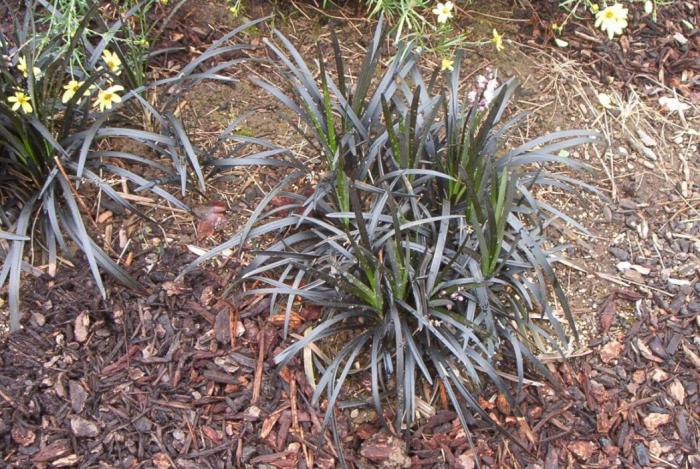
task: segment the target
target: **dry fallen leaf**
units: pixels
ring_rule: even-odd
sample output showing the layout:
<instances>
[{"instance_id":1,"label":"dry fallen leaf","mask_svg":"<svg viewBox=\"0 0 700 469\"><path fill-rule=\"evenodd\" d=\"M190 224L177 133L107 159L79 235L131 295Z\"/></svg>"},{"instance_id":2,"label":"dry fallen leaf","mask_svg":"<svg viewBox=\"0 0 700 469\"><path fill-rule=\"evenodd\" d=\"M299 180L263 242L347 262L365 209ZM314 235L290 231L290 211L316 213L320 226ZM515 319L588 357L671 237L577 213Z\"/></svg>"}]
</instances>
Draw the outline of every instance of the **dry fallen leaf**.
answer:
<instances>
[{"instance_id":1,"label":"dry fallen leaf","mask_svg":"<svg viewBox=\"0 0 700 469\"><path fill-rule=\"evenodd\" d=\"M685 398L685 390L682 383L678 379L674 379L668 387L669 393L680 405L683 405Z\"/></svg>"},{"instance_id":2,"label":"dry fallen leaf","mask_svg":"<svg viewBox=\"0 0 700 469\"><path fill-rule=\"evenodd\" d=\"M503 393L499 393L496 401L497 407L502 414L507 415L505 416L510 415L511 411L510 405L506 397Z\"/></svg>"},{"instance_id":3,"label":"dry fallen leaf","mask_svg":"<svg viewBox=\"0 0 700 469\"><path fill-rule=\"evenodd\" d=\"M612 361L617 359L623 350L624 346L615 340L609 342L600 349L600 356L602 362L607 364Z\"/></svg>"},{"instance_id":4,"label":"dry fallen leaf","mask_svg":"<svg viewBox=\"0 0 700 469\"><path fill-rule=\"evenodd\" d=\"M651 413L643 418L643 422L648 431L652 432L656 432L658 427L670 423L672 418L670 414L655 413Z\"/></svg>"},{"instance_id":5,"label":"dry fallen leaf","mask_svg":"<svg viewBox=\"0 0 700 469\"><path fill-rule=\"evenodd\" d=\"M196 207L193 210L195 214L200 220L197 227L197 237L199 241L212 235L222 224L226 210L226 204L222 201L213 201L208 204Z\"/></svg>"}]
</instances>

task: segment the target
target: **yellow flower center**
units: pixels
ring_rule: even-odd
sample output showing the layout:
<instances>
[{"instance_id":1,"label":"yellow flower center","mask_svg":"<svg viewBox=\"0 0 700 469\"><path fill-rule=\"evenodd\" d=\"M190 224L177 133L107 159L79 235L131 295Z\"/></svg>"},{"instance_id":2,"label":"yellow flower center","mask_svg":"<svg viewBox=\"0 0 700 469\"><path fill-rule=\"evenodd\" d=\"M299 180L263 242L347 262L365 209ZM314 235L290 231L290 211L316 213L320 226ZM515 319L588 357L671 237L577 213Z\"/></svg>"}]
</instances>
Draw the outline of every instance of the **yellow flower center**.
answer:
<instances>
[{"instance_id":1,"label":"yellow flower center","mask_svg":"<svg viewBox=\"0 0 700 469\"><path fill-rule=\"evenodd\" d=\"M605 13L605 17L608 19L612 19L616 16L615 15L613 11L609 11Z\"/></svg>"}]
</instances>

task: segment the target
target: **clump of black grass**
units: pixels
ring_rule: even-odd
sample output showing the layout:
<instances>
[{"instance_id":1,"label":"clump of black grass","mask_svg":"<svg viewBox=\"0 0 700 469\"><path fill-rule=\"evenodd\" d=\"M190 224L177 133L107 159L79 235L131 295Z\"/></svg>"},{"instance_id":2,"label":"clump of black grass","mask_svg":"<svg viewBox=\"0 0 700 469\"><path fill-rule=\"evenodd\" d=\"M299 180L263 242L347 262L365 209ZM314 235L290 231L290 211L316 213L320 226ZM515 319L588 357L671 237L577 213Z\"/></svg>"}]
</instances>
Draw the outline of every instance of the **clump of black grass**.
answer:
<instances>
[{"instance_id":1,"label":"clump of black grass","mask_svg":"<svg viewBox=\"0 0 700 469\"><path fill-rule=\"evenodd\" d=\"M301 356L317 403L325 396L328 408L323 424L335 426L335 410L349 376L365 373L372 385L366 401L383 421L387 404L393 409L395 429L411 427L422 410L433 405L433 396L423 396L423 382L432 387L440 381L466 430L470 410L497 426L478 403L477 393L487 382L495 386L516 410L516 398L505 378L512 379L519 394L528 367L555 382L537 357L539 350L558 350L577 338L574 319L552 266L563 247L545 237L544 228L555 217L575 224L574 220L534 196L536 186L550 186L572 191L595 189L565 174L545 171L545 166L555 164L581 170L585 165L563 156L561 150L580 145L603 143L601 135L583 130L555 132L509 148L509 136L525 118L524 113L505 120L507 105L519 88L515 79L503 83L486 109L460 97L460 59L441 82L438 71L426 82L416 64L418 59L409 45L403 45L376 80L383 38L381 21L354 84L348 79L335 37L335 79L319 53L317 79L294 46L279 31L267 45L284 66L291 95L266 81L255 81L294 113L294 124L323 158L328 175L309 198L285 190L301 173L291 174L266 195L238 235L196 260L187 271L227 249L242 246L249 240L276 232L282 238L258 254L231 288L249 280L259 285L245 294L272 296L272 310L284 309L286 338L292 313L307 303L321 307L324 315L274 359L280 367ZM574 337L568 337L551 303L555 297ZM269 202L280 195L291 203L274 209ZM318 352L333 338L336 350L332 355ZM309 132L302 131L296 121L304 123Z\"/></svg>"}]
</instances>

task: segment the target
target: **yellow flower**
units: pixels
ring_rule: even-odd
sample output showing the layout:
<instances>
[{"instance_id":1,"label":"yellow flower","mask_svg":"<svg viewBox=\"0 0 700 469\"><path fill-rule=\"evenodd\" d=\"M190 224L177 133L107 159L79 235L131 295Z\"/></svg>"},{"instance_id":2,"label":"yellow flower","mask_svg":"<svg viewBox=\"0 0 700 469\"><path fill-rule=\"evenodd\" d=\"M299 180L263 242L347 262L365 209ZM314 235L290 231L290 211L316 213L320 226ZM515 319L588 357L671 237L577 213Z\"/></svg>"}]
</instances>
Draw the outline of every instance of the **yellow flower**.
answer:
<instances>
[{"instance_id":1,"label":"yellow flower","mask_svg":"<svg viewBox=\"0 0 700 469\"><path fill-rule=\"evenodd\" d=\"M22 111L26 114L31 113L33 109L31 105L29 96L23 92L19 91L16 91L13 96L8 97L8 102L13 103L12 108L13 111L17 111L21 107Z\"/></svg>"},{"instance_id":2,"label":"yellow flower","mask_svg":"<svg viewBox=\"0 0 700 469\"><path fill-rule=\"evenodd\" d=\"M452 60L448 58L443 58L441 62L441 71L451 71L453 70L454 60Z\"/></svg>"},{"instance_id":3,"label":"yellow flower","mask_svg":"<svg viewBox=\"0 0 700 469\"><path fill-rule=\"evenodd\" d=\"M118 56L110 51L106 49L102 52L102 57L108 68L114 73L119 74L120 68L121 66L121 62Z\"/></svg>"},{"instance_id":4,"label":"yellow flower","mask_svg":"<svg viewBox=\"0 0 700 469\"><path fill-rule=\"evenodd\" d=\"M62 97L62 103L66 103L71 100L81 87L85 83L82 81L70 80L68 84L64 85L63 88L65 91ZM79 105L81 100L79 99L77 102Z\"/></svg>"},{"instance_id":5,"label":"yellow flower","mask_svg":"<svg viewBox=\"0 0 700 469\"><path fill-rule=\"evenodd\" d=\"M105 110L105 109L109 110L112 108L112 104L121 102L121 97L116 93L124 90L124 87L120 85L115 85L110 87L105 90L100 90L98 94L97 98L95 102L95 106L99 106L101 112Z\"/></svg>"},{"instance_id":6,"label":"yellow flower","mask_svg":"<svg viewBox=\"0 0 700 469\"><path fill-rule=\"evenodd\" d=\"M454 6L451 1L444 2L446 3L439 2L435 8L431 11L437 16L437 22L443 24L453 17L452 11Z\"/></svg>"},{"instance_id":7,"label":"yellow flower","mask_svg":"<svg viewBox=\"0 0 700 469\"><path fill-rule=\"evenodd\" d=\"M496 48L496 50L500 52L500 51L504 50L503 40L503 36L502 35L498 33L496 29L493 29L492 35L493 35L491 42L493 42Z\"/></svg>"},{"instance_id":8,"label":"yellow flower","mask_svg":"<svg viewBox=\"0 0 700 469\"><path fill-rule=\"evenodd\" d=\"M609 39L613 39L614 35L617 34L621 35L627 26L627 19L628 9L623 7L621 4L615 4L597 13L596 16L595 27L599 27L602 31L607 32Z\"/></svg>"},{"instance_id":9,"label":"yellow flower","mask_svg":"<svg viewBox=\"0 0 700 469\"><path fill-rule=\"evenodd\" d=\"M27 64L25 57L19 57L17 66L16 67L23 75L25 78L28 77L28 73ZM42 72L38 67L34 66L33 65L32 70L34 78L37 79L41 78Z\"/></svg>"},{"instance_id":10,"label":"yellow flower","mask_svg":"<svg viewBox=\"0 0 700 469\"><path fill-rule=\"evenodd\" d=\"M168 5L169 1L170 0L158 0L160 4L164 6Z\"/></svg>"},{"instance_id":11,"label":"yellow flower","mask_svg":"<svg viewBox=\"0 0 700 469\"><path fill-rule=\"evenodd\" d=\"M592 14L597 14L600 10L600 8L598 4L593 4L590 6L590 10Z\"/></svg>"}]
</instances>

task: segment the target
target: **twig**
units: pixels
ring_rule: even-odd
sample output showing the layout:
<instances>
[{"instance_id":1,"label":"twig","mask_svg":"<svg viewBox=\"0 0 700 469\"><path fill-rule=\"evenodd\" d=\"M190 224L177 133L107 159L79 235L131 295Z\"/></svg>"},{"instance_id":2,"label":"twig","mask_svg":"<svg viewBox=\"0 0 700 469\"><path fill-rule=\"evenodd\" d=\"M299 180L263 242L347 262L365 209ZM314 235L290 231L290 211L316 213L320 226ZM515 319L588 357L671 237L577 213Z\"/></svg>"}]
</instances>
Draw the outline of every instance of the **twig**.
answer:
<instances>
[{"instance_id":1,"label":"twig","mask_svg":"<svg viewBox=\"0 0 700 469\"><path fill-rule=\"evenodd\" d=\"M537 359L542 362L555 362L567 360L571 358L576 358L588 355L594 352L587 348L585 348L571 353L565 354L563 356L557 353L543 353L537 356Z\"/></svg>"},{"instance_id":2,"label":"twig","mask_svg":"<svg viewBox=\"0 0 700 469\"><path fill-rule=\"evenodd\" d=\"M254 378L253 391L252 395L251 404L256 404L259 399L261 390L263 371L265 348L265 340L264 331L265 330L261 329L258 334L258 358Z\"/></svg>"},{"instance_id":3,"label":"twig","mask_svg":"<svg viewBox=\"0 0 700 469\"><path fill-rule=\"evenodd\" d=\"M230 303L226 301L229 307L229 330L230 346L231 350L235 349L237 338L237 333L239 317L239 312L238 308L234 306Z\"/></svg>"},{"instance_id":4,"label":"twig","mask_svg":"<svg viewBox=\"0 0 700 469\"><path fill-rule=\"evenodd\" d=\"M21 413L24 417L28 417L29 415L28 411L21 404L17 403L1 389L0 390L0 397L2 397L9 405L13 407Z\"/></svg>"},{"instance_id":5,"label":"twig","mask_svg":"<svg viewBox=\"0 0 700 469\"><path fill-rule=\"evenodd\" d=\"M608 274L601 272L596 272L595 275L602 279L625 287L629 287L630 285L634 285L652 290L664 295L671 297L675 296L674 295L664 290L642 283L637 282L627 279L623 280L613 275Z\"/></svg>"},{"instance_id":6,"label":"twig","mask_svg":"<svg viewBox=\"0 0 700 469\"><path fill-rule=\"evenodd\" d=\"M291 405L292 431L298 433L302 447L307 467L313 467L313 456L309 452L307 447L303 428L299 425L299 421L297 403L297 385L296 378L293 373L290 373L290 395Z\"/></svg>"},{"instance_id":7,"label":"twig","mask_svg":"<svg viewBox=\"0 0 700 469\"><path fill-rule=\"evenodd\" d=\"M533 428L533 432L538 435L539 430L550 420L562 414L567 411L572 407L573 403L570 402L560 409L551 412L543 417Z\"/></svg>"}]
</instances>

